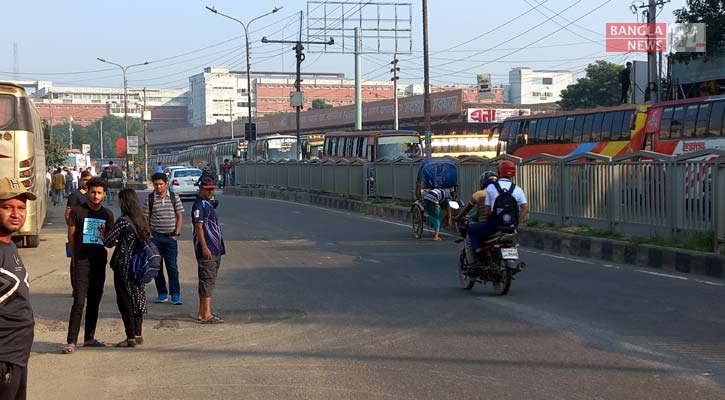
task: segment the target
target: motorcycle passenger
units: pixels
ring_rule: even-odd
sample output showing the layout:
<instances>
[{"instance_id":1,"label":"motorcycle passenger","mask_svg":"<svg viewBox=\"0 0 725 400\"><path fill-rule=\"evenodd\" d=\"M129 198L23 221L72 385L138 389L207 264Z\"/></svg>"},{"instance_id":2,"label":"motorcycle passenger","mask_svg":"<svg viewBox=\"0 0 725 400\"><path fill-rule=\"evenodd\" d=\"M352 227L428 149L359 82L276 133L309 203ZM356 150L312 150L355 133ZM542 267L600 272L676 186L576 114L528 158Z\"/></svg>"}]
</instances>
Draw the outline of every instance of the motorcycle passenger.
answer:
<instances>
[{"instance_id":1,"label":"motorcycle passenger","mask_svg":"<svg viewBox=\"0 0 725 400\"><path fill-rule=\"evenodd\" d=\"M448 201L451 197L448 191L443 189L433 189L424 194L424 207L427 217L427 221L429 226L434 229L434 239L432 240L438 241L442 240L439 235L439 231L444 218L443 210L448 208Z\"/></svg>"},{"instance_id":2,"label":"motorcycle passenger","mask_svg":"<svg viewBox=\"0 0 725 400\"><path fill-rule=\"evenodd\" d=\"M471 245L478 259L478 254L482 251L481 246L483 240L488 237L504 229L505 224L507 229L515 230L522 221L524 221L528 213L528 207L526 197L524 192L519 186L514 184L511 180L516 174L516 164L509 160L504 160L498 167L499 176L498 180L489 185L486 189L484 212L487 219L485 224L479 231L477 235L471 236ZM504 205L500 203L496 205L496 201L502 194L510 192L518 207L511 210L504 210Z\"/></svg>"},{"instance_id":3,"label":"motorcycle passenger","mask_svg":"<svg viewBox=\"0 0 725 400\"><path fill-rule=\"evenodd\" d=\"M458 214L455 219L460 221L475 207L478 209L476 215L477 222L471 223L468 227L467 237L465 239L466 264L474 264L476 259L473 250L472 241L472 237L475 236L478 244L485 238L481 235L481 231L486 225L485 206L486 190L488 186L497 180L497 174L493 171L486 171L480 175L479 182L479 190L473 193L469 201L463 209Z\"/></svg>"}]
</instances>

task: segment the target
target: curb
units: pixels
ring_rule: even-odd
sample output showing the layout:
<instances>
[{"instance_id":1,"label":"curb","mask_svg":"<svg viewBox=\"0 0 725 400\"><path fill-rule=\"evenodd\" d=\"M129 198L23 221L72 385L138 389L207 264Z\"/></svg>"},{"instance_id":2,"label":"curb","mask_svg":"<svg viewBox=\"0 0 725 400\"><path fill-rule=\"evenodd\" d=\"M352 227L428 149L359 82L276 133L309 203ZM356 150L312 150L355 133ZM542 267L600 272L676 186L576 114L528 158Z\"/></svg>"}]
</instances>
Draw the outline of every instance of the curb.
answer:
<instances>
[{"instance_id":1,"label":"curb","mask_svg":"<svg viewBox=\"0 0 725 400\"><path fill-rule=\"evenodd\" d=\"M725 278L725 257L716 254L644 244L636 244L624 241L586 236L527 227L519 233L519 244L549 252L617 263L659 269L663 271L698 275L721 279ZM406 223L410 222L410 208L392 204L378 204L347 198L297 191L289 191L284 188L226 187L224 193L229 195L283 200L354 212L387 220Z\"/></svg>"}]
</instances>

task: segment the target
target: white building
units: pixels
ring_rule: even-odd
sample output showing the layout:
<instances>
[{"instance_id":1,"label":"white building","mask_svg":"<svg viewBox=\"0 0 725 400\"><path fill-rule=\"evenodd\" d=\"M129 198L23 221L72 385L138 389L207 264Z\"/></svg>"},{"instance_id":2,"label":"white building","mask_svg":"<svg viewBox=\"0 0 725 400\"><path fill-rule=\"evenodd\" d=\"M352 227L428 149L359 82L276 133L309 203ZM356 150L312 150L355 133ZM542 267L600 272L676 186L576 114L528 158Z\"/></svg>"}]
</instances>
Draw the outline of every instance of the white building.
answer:
<instances>
[{"instance_id":1,"label":"white building","mask_svg":"<svg viewBox=\"0 0 725 400\"><path fill-rule=\"evenodd\" d=\"M505 86L505 102L513 104L528 104L551 103L561 100L560 92L573 82L571 71L559 70L533 70L527 67L518 67L510 70L509 75L509 86Z\"/></svg>"},{"instance_id":2,"label":"white building","mask_svg":"<svg viewBox=\"0 0 725 400\"><path fill-rule=\"evenodd\" d=\"M218 120L229 121L232 114L235 119L248 116L247 93L248 89L246 75L223 67L206 67L202 73L194 75L189 78L190 89L188 99L188 122L193 126L200 126L214 124ZM252 93L252 114L255 114L254 93Z\"/></svg>"}]
</instances>

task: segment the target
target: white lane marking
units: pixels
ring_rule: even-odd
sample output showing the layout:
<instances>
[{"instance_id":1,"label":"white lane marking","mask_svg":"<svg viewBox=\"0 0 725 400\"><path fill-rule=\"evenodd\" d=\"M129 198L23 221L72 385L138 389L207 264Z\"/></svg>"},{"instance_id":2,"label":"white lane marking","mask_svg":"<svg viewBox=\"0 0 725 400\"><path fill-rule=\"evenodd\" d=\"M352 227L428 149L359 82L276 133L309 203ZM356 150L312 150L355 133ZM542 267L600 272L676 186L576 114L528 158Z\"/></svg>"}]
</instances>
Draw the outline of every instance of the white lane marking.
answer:
<instances>
[{"instance_id":1,"label":"white lane marking","mask_svg":"<svg viewBox=\"0 0 725 400\"><path fill-rule=\"evenodd\" d=\"M616 266L609 264L605 264L601 266L604 266L602 267L613 269L620 270L621 268L620 266Z\"/></svg>"},{"instance_id":2,"label":"white lane marking","mask_svg":"<svg viewBox=\"0 0 725 400\"><path fill-rule=\"evenodd\" d=\"M634 271L638 272L651 275L670 278L675 279L688 281L690 279L686 277L685 277L668 274L654 272L638 269Z\"/></svg>"},{"instance_id":3,"label":"white lane marking","mask_svg":"<svg viewBox=\"0 0 725 400\"><path fill-rule=\"evenodd\" d=\"M583 260L566 257L562 256L552 255L547 255L554 258L561 259L569 261L582 263L585 264L594 265L595 263Z\"/></svg>"},{"instance_id":4,"label":"white lane marking","mask_svg":"<svg viewBox=\"0 0 725 400\"><path fill-rule=\"evenodd\" d=\"M695 279L695 282L701 283L709 285L721 287L725 286L724 284L709 281L703 280Z\"/></svg>"}]
</instances>

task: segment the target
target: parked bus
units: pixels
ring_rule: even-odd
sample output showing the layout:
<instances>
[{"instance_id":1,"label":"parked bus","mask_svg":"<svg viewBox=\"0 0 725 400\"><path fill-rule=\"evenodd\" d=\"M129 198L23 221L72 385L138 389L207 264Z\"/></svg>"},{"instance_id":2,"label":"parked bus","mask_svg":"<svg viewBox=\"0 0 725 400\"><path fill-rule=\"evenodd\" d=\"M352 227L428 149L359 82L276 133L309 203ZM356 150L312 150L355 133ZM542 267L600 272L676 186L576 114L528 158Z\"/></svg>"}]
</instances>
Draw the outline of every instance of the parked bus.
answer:
<instances>
[{"instance_id":1,"label":"parked bus","mask_svg":"<svg viewBox=\"0 0 725 400\"><path fill-rule=\"evenodd\" d=\"M255 160L281 160L285 159L290 160L298 160L297 145L297 140L295 136L274 134L272 135L259 138L254 142L254 149L253 156Z\"/></svg>"},{"instance_id":2,"label":"parked bus","mask_svg":"<svg viewBox=\"0 0 725 400\"><path fill-rule=\"evenodd\" d=\"M25 223L16 234L19 244L29 247L38 247L40 240L40 233L46 214L46 203L48 196L46 181L45 145L41 121L37 110L25 91L22 87L13 84L0 82L0 153L0 175L16 177L22 184L37 196L37 200L27 202L27 214Z\"/></svg>"},{"instance_id":3,"label":"parked bus","mask_svg":"<svg viewBox=\"0 0 725 400\"><path fill-rule=\"evenodd\" d=\"M432 157L452 157L475 156L480 157L493 158L497 156L497 151L498 137L493 134L446 134L432 135L431 140Z\"/></svg>"},{"instance_id":4,"label":"parked bus","mask_svg":"<svg viewBox=\"0 0 725 400\"><path fill-rule=\"evenodd\" d=\"M725 96L718 96L694 98L657 103L649 107L645 129L644 149L670 155L680 155L685 153L708 149L725 149Z\"/></svg>"},{"instance_id":5,"label":"parked bus","mask_svg":"<svg viewBox=\"0 0 725 400\"><path fill-rule=\"evenodd\" d=\"M324 142L324 134L309 134L306 138L302 140L302 145L303 159L313 160L322 158Z\"/></svg>"},{"instance_id":6,"label":"parked bus","mask_svg":"<svg viewBox=\"0 0 725 400\"><path fill-rule=\"evenodd\" d=\"M625 104L619 106L536 115L507 118L501 129L499 153L508 153L522 158L541 153L546 153L556 156L568 156L590 152L610 156L614 156L633 151L641 150L644 142L644 130L648 105Z\"/></svg>"},{"instance_id":7,"label":"parked bus","mask_svg":"<svg viewBox=\"0 0 725 400\"><path fill-rule=\"evenodd\" d=\"M407 130L381 130L376 131L330 132L325 134L323 159L362 159L373 161L383 158L397 158L402 156L413 157L422 156L421 141L420 135L417 131Z\"/></svg>"}]
</instances>

